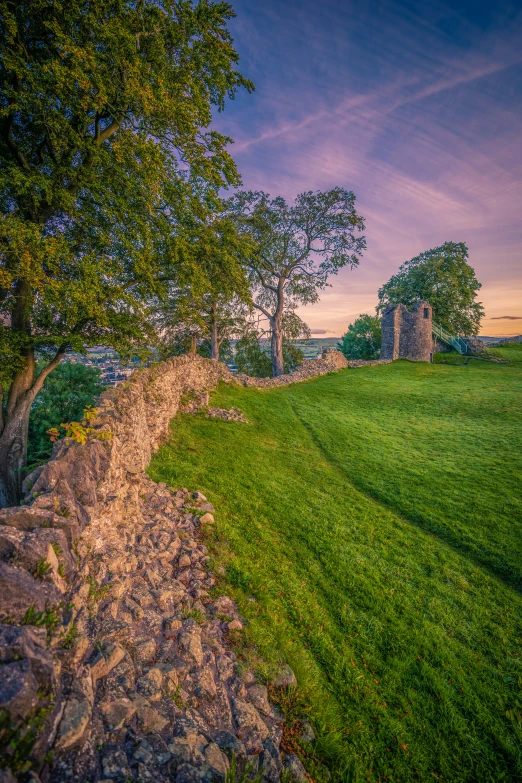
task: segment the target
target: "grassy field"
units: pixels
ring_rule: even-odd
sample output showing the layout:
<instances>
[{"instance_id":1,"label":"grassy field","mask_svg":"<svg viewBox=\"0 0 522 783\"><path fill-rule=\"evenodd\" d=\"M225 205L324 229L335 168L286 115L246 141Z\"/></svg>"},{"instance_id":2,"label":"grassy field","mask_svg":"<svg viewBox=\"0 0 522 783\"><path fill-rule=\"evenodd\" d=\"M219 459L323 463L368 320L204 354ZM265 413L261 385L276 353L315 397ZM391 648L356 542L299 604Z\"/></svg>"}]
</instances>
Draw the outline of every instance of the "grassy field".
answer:
<instances>
[{"instance_id":1,"label":"grassy field","mask_svg":"<svg viewBox=\"0 0 522 783\"><path fill-rule=\"evenodd\" d=\"M240 645L268 679L283 658L295 669L300 687L296 705L282 699L291 717L306 712L318 737L312 747L303 745L302 756L315 780L331 780L404 783L408 781L497 783L522 780L522 668L520 657L522 638L522 363L497 364L474 360L462 365L398 363L343 372L271 391L223 387L213 396L213 404L241 407L251 425L207 419L203 415L178 417L173 423L171 440L156 454L149 471L154 479L203 491L218 509L213 545L217 564L227 565L223 586L235 596L249 622ZM522 358L520 346L503 348L503 358Z\"/></svg>"}]
</instances>

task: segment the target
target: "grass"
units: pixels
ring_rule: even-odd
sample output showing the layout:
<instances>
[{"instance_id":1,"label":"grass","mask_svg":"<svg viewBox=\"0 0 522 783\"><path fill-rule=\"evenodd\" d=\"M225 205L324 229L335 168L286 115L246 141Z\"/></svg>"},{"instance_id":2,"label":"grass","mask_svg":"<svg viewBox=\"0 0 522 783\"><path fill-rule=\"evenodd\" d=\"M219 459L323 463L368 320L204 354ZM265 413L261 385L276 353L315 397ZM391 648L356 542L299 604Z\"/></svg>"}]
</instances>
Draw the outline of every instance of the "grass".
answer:
<instances>
[{"instance_id":1,"label":"grass","mask_svg":"<svg viewBox=\"0 0 522 783\"><path fill-rule=\"evenodd\" d=\"M248 622L243 638L245 656L261 656L266 675L285 660L294 668L317 740L302 756L316 781L328 779L321 769L328 768L334 781L484 783L522 780L522 666L519 659L522 636L522 503L520 498L522 407L522 368L519 363L499 364L473 360L464 365L398 363L342 372L304 383L272 390L220 387L212 404L240 408L254 426L196 416L178 416L172 424L172 437L155 456L149 470L153 479L202 491L217 508L213 547L217 563L226 565L225 587L236 599Z\"/></svg>"}]
</instances>

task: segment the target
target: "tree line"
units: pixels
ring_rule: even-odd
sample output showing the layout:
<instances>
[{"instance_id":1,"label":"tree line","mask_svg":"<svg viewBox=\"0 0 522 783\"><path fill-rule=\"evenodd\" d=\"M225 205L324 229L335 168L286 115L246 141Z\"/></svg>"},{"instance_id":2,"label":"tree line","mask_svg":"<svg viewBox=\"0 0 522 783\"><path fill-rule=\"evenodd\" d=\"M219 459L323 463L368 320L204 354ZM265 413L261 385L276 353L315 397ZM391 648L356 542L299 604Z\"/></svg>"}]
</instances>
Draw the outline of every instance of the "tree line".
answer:
<instances>
[{"instance_id":1,"label":"tree line","mask_svg":"<svg viewBox=\"0 0 522 783\"><path fill-rule=\"evenodd\" d=\"M231 140L211 127L212 116L241 91L252 92L255 85L238 70L238 56L228 27L235 11L222 0L114 0L101 4L93 0L48 3L43 0L0 0L0 441L0 507L18 501L26 463L30 411L46 381L68 350L82 352L98 343L113 347L121 356L140 355L154 347L163 357L182 351L202 351L214 359L226 356L232 338L237 340L235 358L242 370L278 376L301 360L292 341L310 333L295 311L298 305L314 303L330 277L344 267L356 267L366 246L364 219L356 212L354 192L341 187L299 194L293 203L266 193L241 190L241 179L228 148Z\"/></svg>"}]
</instances>

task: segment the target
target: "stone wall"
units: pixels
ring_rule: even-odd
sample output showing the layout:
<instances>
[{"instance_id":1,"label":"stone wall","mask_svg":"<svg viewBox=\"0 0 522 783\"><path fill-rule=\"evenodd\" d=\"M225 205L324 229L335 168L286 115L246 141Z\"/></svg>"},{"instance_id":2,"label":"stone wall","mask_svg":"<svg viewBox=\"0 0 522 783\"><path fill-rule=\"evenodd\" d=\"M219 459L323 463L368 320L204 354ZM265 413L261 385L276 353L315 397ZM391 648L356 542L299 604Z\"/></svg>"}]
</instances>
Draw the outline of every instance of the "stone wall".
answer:
<instances>
[{"instance_id":1,"label":"stone wall","mask_svg":"<svg viewBox=\"0 0 522 783\"><path fill-rule=\"evenodd\" d=\"M407 359L411 361L431 361L433 349L432 330L432 309L427 301L418 301L411 312L402 304L388 307L383 314L382 321L382 332L381 359L393 360L400 359Z\"/></svg>"},{"instance_id":2,"label":"stone wall","mask_svg":"<svg viewBox=\"0 0 522 783\"><path fill-rule=\"evenodd\" d=\"M11 737L0 727L0 743L10 741L2 750L3 783L19 779L55 783L66 781L223 781L232 751L242 767L261 769L264 781L278 781L285 765L291 778L305 780L298 757L280 752L282 720L267 699L267 689L248 672L240 673L228 642L231 633L241 633L242 621L233 602L225 596L209 598L215 579L208 567L208 555L202 536L205 525L212 525L214 509L199 492L171 491L164 485L154 485L144 472L154 451L169 432L169 423L188 397L214 389L220 380L264 387L294 382L349 366L340 353L332 351L280 379L235 378L224 365L197 357L180 357L134 374L127 383L102 393L93 426L97 433L110 433L109 439L93 439L83 445L68 441L57 442L50 462L29 475L24 483L26 499L22 506L0 510L0 708L9 716ZM292 672L282 672L279 684L294 685ZM39 729L34 747L26 732Z\"/></svg>"}]
</instances>

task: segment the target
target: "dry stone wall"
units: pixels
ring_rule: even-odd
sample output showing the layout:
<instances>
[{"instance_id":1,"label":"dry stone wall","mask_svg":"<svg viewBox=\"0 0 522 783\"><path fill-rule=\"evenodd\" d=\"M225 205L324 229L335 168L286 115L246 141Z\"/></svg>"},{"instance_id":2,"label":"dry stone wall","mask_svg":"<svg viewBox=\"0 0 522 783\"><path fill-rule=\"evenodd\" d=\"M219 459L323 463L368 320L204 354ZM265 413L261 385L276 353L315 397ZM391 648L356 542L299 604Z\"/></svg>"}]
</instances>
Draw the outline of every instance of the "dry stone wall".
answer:
<instances>
[{"instance_id":1,"label":"dry stone wall","mask_svg":"<svg viewBox=\"0 0 522 783\"><path fill-rule=\"evenodd\" d=\"M168 434L170 422L180 408L189 409L194 398L198 408L221 380L252 386L280 386L349 366L342 355L332 351L283 378L262 380L233 376L224 365L197 357L180 357L134 374L128 383L105 392L98 401L94 430L111 434L107 440L93 439L83 445L68 441L57 442L51 461L26 478L24 505L0 510L0 741L2 748L0 783L16 780L55 783L70 781L176 781L224 781L232 753L241 767L261 772L264 781L279 781L285 766L291 779L306 779L297 756L281 754L282 720L268 700L267 689L249 673L241 673L228 639L243 626L237 608L227 596L210 597L215 580L209 568L203 530L214 523L214 509L200 492L174 491L151 481L145 473L152 454ZM282 676L282 684L293 685L291 672Z\"/></svg>"}]
</instances>

